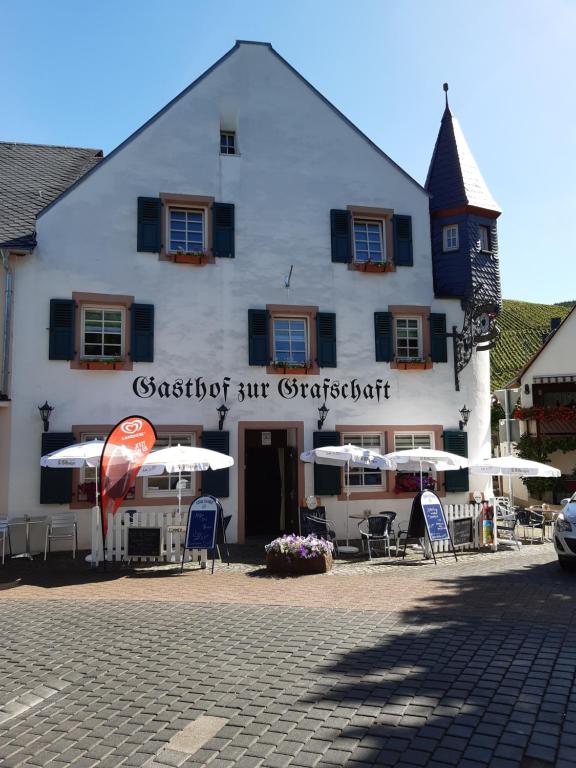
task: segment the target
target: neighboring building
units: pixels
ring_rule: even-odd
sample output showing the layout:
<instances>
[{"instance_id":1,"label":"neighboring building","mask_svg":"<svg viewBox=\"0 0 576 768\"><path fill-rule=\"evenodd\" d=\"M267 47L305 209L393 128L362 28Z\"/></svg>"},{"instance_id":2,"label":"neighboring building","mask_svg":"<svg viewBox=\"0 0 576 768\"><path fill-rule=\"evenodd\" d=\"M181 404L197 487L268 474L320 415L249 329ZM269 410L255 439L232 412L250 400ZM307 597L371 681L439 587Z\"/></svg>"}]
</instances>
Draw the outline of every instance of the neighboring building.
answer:
<instances>
[{"instance_id":1,"label":"neighboring building","mask_svg":"<svg viewBox=\"0 0 576 768\"><path fill-rule=\"evenodd\" d=\"M303 449L344 440L384 452L412 446L434 446L480 458L490 454L489 355L472 352L468 365L455 366L452 330L461 328L473 301L495 308L501 303L495 220L499 214L447 105L425 190L366 137L267 44L241 42L38 216L36 250L20 264L13 334L20 353L14 363L13 428L9 488L9 513L45 513L59 506L88 509L94 477L39 469L39 404L47 400L54 408L43 452L82 438L103 435L122 417L138 413L156 424L160 444L201 444L234 455L233 469L190 477L186 503L201 490L221 497L233 541L298 528L298 506L306 495L316 492L343 536L346 528L346 482L351 492L350 511L394 509L407 521L413 495L413 477L356 469L346 479L338 469L304 466L298 456ZM173 509L176 499L175 476L139 480L126 506ZM464 471L436 477L439 494L450 502L468 501L471 490L488 490L489 483ZM467 432L457 429L461 406L471 409ZM88 516L81 515L82 544L87 546ZM217 409L223 404L230 409L219 431ZM319 407L328 408L325 424L319 425Z\"/></svg>"},{"instance_id":2,"label":"neighboring building","mask_svg":"<svg viewBox=\"0 0 576 768\"><path fill-rule=\"evenodd\" d=\"M11 349L13 316L12 307L19 266L23 258L33 252L36 244L35 226L37 213L51 202L71 184L95 165L102 157L102 150L4 142L0 142L0 373L0 517L6 516L8 479L10 470L9 459L9 450L11 415L11 401L16 398L11 385L11 369L16 353ZM31 315L35 313L34 295L21 296L21 302L27 305ZM30 364L30 359L25 355L24 359Z\"/></svg>"},{"instance_id":3,"label":"neighboring building","mask_svg":"<svg viewBox=\"0 0 576 768\"><path fill-rule=\"evenodd\" d=\"M576 344L576 307L573 307L561 323L554 323L554 327L539 350L519 373L517 378L512 384L520 388L520 406L513 415L520 420L520 433L529 433L551 464L562 471L563 477L556 490L547 500L557 502L563 497L576 491L576 361L574 355Z\"/></svg>"}]
</instances>

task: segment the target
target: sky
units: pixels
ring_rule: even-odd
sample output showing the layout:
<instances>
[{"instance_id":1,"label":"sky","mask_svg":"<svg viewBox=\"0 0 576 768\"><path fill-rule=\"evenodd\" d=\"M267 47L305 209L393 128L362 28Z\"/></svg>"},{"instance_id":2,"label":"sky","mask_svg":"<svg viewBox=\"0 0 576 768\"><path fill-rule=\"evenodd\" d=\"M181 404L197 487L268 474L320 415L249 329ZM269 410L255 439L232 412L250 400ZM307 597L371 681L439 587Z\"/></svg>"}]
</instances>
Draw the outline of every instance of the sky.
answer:
<instances>
[{"instance_id":1,"label":"sky","mask_svg":"<svg viewBox=\"0 0 576 768\"><path fill-rule=\"evenodd\" d=\"M503 212L498 222L503 298L548 303L576 299L573 262L576 249L576 0L354 0L160 0L0 0L0 21L3 30L0 57L0 140L103 148L107 154L232 47L237 39L266 41L419 183L424 183L444 107L443 82L449 82L450 109L458 119L488 186Z\"/></svg>"}]
</instances>

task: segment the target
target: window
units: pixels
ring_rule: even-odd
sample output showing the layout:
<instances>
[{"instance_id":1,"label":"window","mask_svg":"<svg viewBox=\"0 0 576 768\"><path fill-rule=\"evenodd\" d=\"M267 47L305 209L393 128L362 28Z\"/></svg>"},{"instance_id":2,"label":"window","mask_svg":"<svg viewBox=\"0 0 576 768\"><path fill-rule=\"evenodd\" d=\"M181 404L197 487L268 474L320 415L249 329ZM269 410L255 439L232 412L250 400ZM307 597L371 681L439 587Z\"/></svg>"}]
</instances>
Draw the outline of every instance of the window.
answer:
<instances>
[{"instance_id":1,"label":"window","mask_svg":"<svg viewBox=\"0 0 576 768\"><path fill-rule=\"evenodd\" d=\"M410 361L422 359L422 342L421 321L421 317L395 317L395 359L398 361Z\"/></svg>"},{"instance_id":2,"label":"window","mask_svg":"<svg viewBox=\"0 0 576 768\"><path fill-rule=\"evenodd\" d=\"M205 243L205 211L201 209L170 208L168 213L169 219L169 253L202 253L206 250Z\"/></svg>"},{"instance_id":3,"label":"window","mask_svg":"<svg viewBox=\"0 0 576 768\"><path fill-rule=\"evenodd\" d=\"M226 155L232 155L236 154L236 150L235 133L228 131L220 131L220 153Z\"/></svg>"},{"instance_id":4,"label":"window","mask_svg":"<svg viewBox=\"0 0 576 768\"><path fill-rule=\"evenodd\" d=\"M443 251L454 251L459 249L459 234L458 225L447 225L442 228L443 238Z\"/></svg>"},{"instance_id":5,"label":"window","mask_svg":"<svg viewBox=\"0 0 576 768\"><path fill-rule=\"evenodd\" d=\"M144 478L144 497L163 496L178 496L178 488L179 474L165 472L161 475L157 476L152 476ZM190 446L195 445L195 434L169 434L159 435L154 445L154 449L158 449L180 444L184 446ZM190 495L195 492L193 484L193 472L182 472L180 476L182 483L182 496Z\"/></svg>"},{"instance_id":6,"label":"window","mask_svg":"<svg viewBox=\"0 0 576 768\"><path fill-rule=\"evenodd\" d=\"M381 470L358 467L350 467L347 487L352 488L383 488L385 484L384 479L385 475ZM383 436L379 433L344 433L342 437L345 444L349 443L358 447L374 451L378 453L384 453Z\"/></svg>"},{"instance_id":7,"label":"window","mask_svg":"<svg viewBox=\"0 0 576 768\"><path fill-rule=\"evenodd\" d=\"M100 467L91 467L84 465L79 469L78 480L78 489L77 500L81 502L88 502L93 505L96 503L96 474ZM80 441L101 440L106 440L108 433L82 433L80 436Z\"/></svg>"},{"instance_id":8,"label":"window","mask_svg":"<svg viewBox=\"0 0 576 768\"><path fill-rule=\"evenodd\" d=\"M354 236L354 261L361 263L381 263L385 261L385 242L383 236L382 221L355 219L353 224Z\"/></svg>"},{"instance_id":9,"label":"window","mask_svg":"<svg viewBox=\"0 0 576 768\"><path fill-rule=\"evenodd\" d=\"M309 361L308 324L306 318L292 317L273 317L273 362L278 363L285 363L289 365L296 365L305 366Z\"/></svg>"},{"instance_id":10,"label":"window","mask_svg":"<svg viewBox=\"0 0 576 768\"><path fill-rule=\"evenodd\" d=\"M488 226L480 225L479 228L479 236L480 250L486 252L490 252L490 230Z\"/></svg>"},{"instance_id":11,"label":"window","mask_svg":"<svg viewBox=\"0 0 576 768\"><path fill-rule=\"evenodd\" d=\"M394 451L405 450L416 448L433 448L433 433L419 433L397 432L394 435Z\"/></svg>"},{"instance_id":12,"label":"window","mask_svg":"<svg viewBox=\"0 0 576 768\"><path fill-rule=\"evenodd\" d=\"M421 480L420 476L420 472L409 471L405 472L401 471L396 471L394 489L395 493L417 493L421 488L435 489L435 477L434 472L425 471L429 468L424 463ZM420 433L396 432L394 435L394 451L407 450L415 448L432 448L434 443L433 437L433 433ZM401 464L397 467L401 469Z\"/></svg>"},{"instance_id":13,"label":"window","mask_svg":"<svg viewBox=\"0 0 576 768\"><path fill-rule=\"evenodd\" d=\"M87 306L82 306L81 352L81 357L88 360L95 359L121 360L124 356L124 329L125 319L124 310L118 307L110 308Z\"/></svg>"}]
</instances>

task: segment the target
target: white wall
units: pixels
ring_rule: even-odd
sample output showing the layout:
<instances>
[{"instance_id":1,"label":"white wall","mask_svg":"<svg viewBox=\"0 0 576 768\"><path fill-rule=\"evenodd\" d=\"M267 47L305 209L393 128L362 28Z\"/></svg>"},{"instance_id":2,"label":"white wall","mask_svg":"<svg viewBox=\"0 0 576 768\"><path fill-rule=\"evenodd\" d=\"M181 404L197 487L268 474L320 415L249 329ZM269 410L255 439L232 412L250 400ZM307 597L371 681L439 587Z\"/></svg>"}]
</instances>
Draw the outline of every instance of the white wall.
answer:
<instances>
[{"instance_id":1,"label":"white wall","mask_svg":"<svg viewBox=\"0 0 576 768\"><path fill-rule=\"evenodd\" d=\"M140 413L157 423L198 424L215 430L220 400L138 399L131 390L134 377L154 375L157 381L202 376L208 381L271 381L273 391L278 378L248 364L247 310L271 304L317 305L321 311L337 312L338 369L322 369L320 377L307 377L308 381L357 378L367 384L379 378L390 383L390 399L382 404L330 402L326 430L338 424L436 424L457 428L459 410L465 403L472 411L468 428L471 457L489 456L488 354L480 355L461 375L461 392L455 392L451 342L448 362L426 371L397 371L374 361L373 313L393 304L423 305L447 314L448 329L463 322L459 301L435 300L433 293L427 195L356 133L262 45L244 45L175 105L38 219L38 249L19 269L19 287L15 310L15 331L20 357L14 369L15 392L12 467L9 500L10 514L47 511L38 504L38 450L40 425L36 406L47 398L55 408L51 421L52 431L68 431L73 424L114 423L127 414ZM69 363L48 361L49 299L70 297L73 291L135 295L136 301L154 303L156 312L155 359L153 364L135 364L132 372L70 370ZM200 268L159 261L157 254L136 252L136 197L157 195L161 192L207 195L236 205L236 257ZM383 275L363 274L331 262L329 210L351 204L380 207L413 216L414 267ZM237 421L305 420L305 448L311 447L321 400L288 401L275 395L264 401L239 403L231 392L227 422L233 455L237 455ZM220 115L237 114L239 157L219 156ZM223 503L227 512L237 515L237 466L231 472L231 496ZM409 510L409 501L386 501L384 507ZM486 489L486 480L471 477L471 489ZM306 493L312 493L312 469L306 468ZM344 524L342 503L330 511ZM293 264L291 288L284 288L284 277ZM467 495L452 495L449 501L467 500Z\"/></svg>"}]
</instances>

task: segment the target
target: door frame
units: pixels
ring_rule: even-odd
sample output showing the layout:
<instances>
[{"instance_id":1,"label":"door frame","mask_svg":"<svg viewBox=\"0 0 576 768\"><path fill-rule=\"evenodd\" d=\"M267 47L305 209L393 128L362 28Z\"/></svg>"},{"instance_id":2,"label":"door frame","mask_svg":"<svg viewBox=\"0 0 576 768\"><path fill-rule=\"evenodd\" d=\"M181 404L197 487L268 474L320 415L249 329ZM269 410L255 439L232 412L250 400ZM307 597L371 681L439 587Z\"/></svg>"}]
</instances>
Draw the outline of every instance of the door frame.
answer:
<instances>
[{"instance_id":1,"label":"door frame","mask_svg":"<svg viewBox=\"0 0 576 768\"><path fill-rule=\"evenodd\" d=\"M259 431L296 429L296 449L299 457L303 450L304 440L304 421L246 421L238 423L238 512L238 543L244 543L246 536L245 527L246 523L245 516L245 433L250 430ZM298 458L298 467L297 476L298 486L296 490L299 505L301 491L304 487L304 465Z\"/></svg>"}]
</instances>

